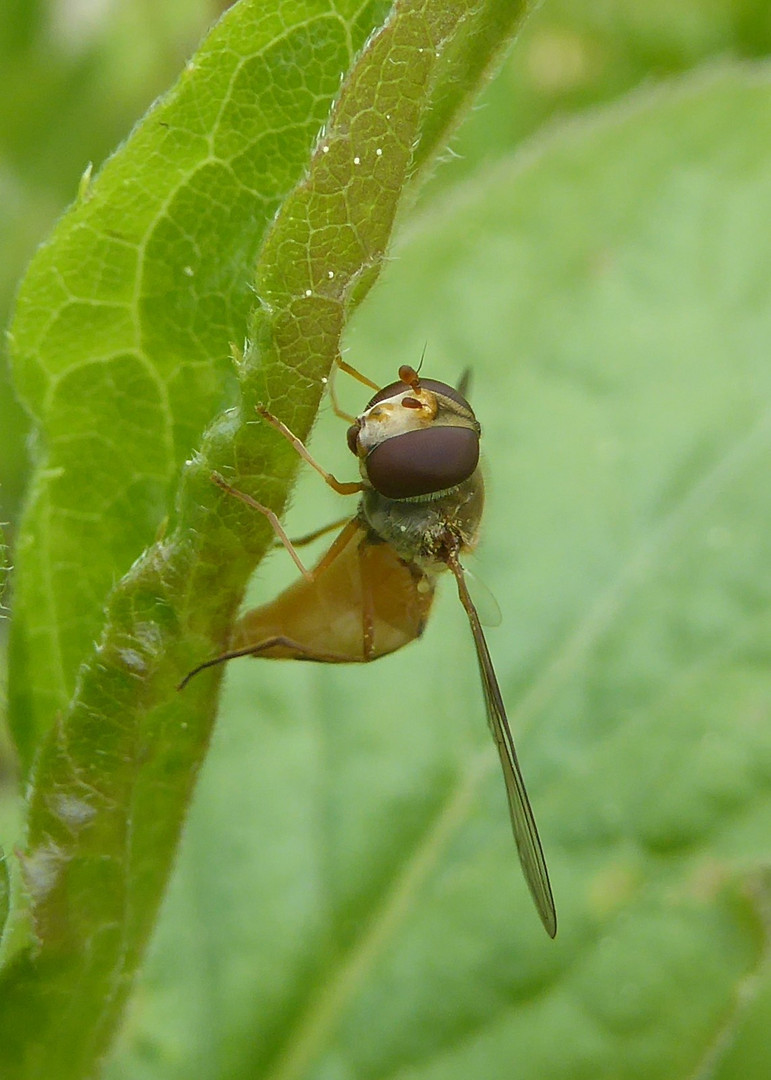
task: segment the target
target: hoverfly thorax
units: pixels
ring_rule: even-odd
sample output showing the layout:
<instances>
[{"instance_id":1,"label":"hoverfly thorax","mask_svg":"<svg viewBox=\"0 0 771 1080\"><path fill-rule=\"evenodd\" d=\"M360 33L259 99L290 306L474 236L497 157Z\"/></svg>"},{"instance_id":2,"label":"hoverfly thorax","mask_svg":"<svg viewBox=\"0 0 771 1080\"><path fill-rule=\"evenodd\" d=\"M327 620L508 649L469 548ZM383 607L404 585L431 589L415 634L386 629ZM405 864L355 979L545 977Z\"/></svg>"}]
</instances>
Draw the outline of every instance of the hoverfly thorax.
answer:
<instances>
[{"instance_id":1,"label":"hoverfly thorax","mask_svg":"<svg viewBox=\"0 0 771 1080\"><path fill-rule=\"evenodd\" d=\"M468 402L453 387L435 380L421 380L412 368L404 366L399 371L400 381L390 384L375 395L348 430L348 446L359 459L362 477L377 492L389 499L401 500L420 498L451 490L470 478L478 466L480 427Z\"/></svg>"}]
</instances>

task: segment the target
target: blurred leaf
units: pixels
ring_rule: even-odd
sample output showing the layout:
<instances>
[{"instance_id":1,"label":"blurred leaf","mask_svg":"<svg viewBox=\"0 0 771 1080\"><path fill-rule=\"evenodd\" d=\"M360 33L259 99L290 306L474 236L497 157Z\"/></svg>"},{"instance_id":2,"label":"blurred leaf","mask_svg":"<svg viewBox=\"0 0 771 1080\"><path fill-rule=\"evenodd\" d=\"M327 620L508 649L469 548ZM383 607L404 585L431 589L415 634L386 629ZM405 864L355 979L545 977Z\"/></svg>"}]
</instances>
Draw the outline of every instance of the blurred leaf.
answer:
<instances>
[{"instance_id":1,"label":"blurred leaf","mask_svg":"<svg viewBox=\"0 0 771 1080\"><path fill-rule=\"evenodd\" d=\"M454 153L423 197L431 198L439 188L454 185L476 170L483 159L499 160L546 124L580 112L600 103L618 99L639 85L648 85L692 68L712 58L756 58L771 52L771 8L765 0L704 0L624 0L623 4L578 0L549 0L534 7L518 38L516 51L484 94L453 145Z\"/></svg>"},{"instance_id":2,"label":"blurred leaf","mask_svg":"<svg viewBox=\"0 0 771 1080\"><path fill-rule=\"evenodd\" d=\"M6 859L2 849L0 849L0 942L2 939L9 913L10 891L10 883Z\"/></svg>"},{"instance_id":3,"label":"blurred leaf","mask_svg":"<svg viewBox=\"0 0 771 1080\"><path fill-rule=\"evenodd\" d=\"M465 42L480 74L479 29L505 7L497 28L515 23L518 9L503 0L449 8L438 0L403 0L373 37L341 87L338 79L386 6L350 4L350 18L326 9L316 16L242 2L214 30L173 92L155 108L82 196L34 261L20 293L13 333L17 386L41 428L45 448L20 542L13 659L16 729L26 756L41 731L54 720L35 765L24 872L36 934L36 953L17 956L5 974L0 1031L4 1060L19 1078L89 1075L109 1041L157 911L196 774L208 744L219 674L202 677L181 697L174 687L196 661L221 650L250 572L272 537L268 525L210 483L215 468L280 511L298 463L292 448L255 419L254 402L265 401L302 436L309 430L348 312L376 278L405 182L422 152L425 110L438 109L441 128L451 125L468 95L438 93L441 80L456 77ZM228 342L244 337L251 294L246 272L260 244L248 344L229 379ZM168 511L161 538L138 559L108 596L105 628L94 651L108 587L151 538ZM234 404L205 431L200 450L185 466L179 501L169 506L183 458L193 451L210 416L229 399ZM318 142L317 131L335 90L336 107ZM269 231L275 208L292 188Z\"/></svg>"},{"instance_id":4,"label":"blurred leaf","mask_svg":"<svg viewBox=\"0 0 771 1080\"><path fill-rule=\"evenodd\" d=\"M767 965L757 978L748 981L743 998L738 1004L736 1019L736 1030L731 1032L730 1044L721 1055L717 1055L712 1074L718 1080L743 1080L762 1077L767 1072L769 1055L768 1046L768 1032L771 1021L771 974Z\"/></svg>"},{"instance_id":5,"label":"blurred leaf","mask_svg":"<svg viewBox=\"0 0 771 1080\"><path fill-rule=\"evenodd\" d=\"M449 587L421 644L366 668L341 670L242 661L230 666L224 719L204 770L154 948L108 1075L113 1080L150 1077L433 1078L669 1078L713 1075L762 983L768 952L768 822L771 809L771 368L768 363L771 175L771 71L762 66L704 74L552 135L416 221L349 336L350 358L383 383L428 343L425 372L449 380L471 363L489 470L489 515L478 566L504 609L504 628L489 634L549 861L560 917L557 942L546 940L520 876L466 628ZM311 476L298 493L295 519L324 503ZM766 1038L747 1078L762 1080L771 1062Z\"/></svg>"}]
</instances>

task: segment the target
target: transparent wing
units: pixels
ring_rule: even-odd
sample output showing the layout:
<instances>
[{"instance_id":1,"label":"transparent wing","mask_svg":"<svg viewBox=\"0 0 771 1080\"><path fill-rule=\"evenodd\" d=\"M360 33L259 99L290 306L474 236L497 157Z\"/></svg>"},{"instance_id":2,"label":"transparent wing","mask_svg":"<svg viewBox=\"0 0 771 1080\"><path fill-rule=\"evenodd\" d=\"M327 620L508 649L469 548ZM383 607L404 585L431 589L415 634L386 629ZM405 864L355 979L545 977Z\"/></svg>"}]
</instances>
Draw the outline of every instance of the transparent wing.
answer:
<instances>
[{"instance_id":1,"label":"transparent wing","mask_svg":"<svg viewBox=\"0 0 771 1080\"><path fill-rule=\"evenodd\" d=\"M546 931L552 938L556 935L557 925L556 911L541 842L520 769L500 690L478 615L467 589L463 569L455 559L448 563L457 581L460 598L468 616L475 644L487 710L488 721L501 761L514 835L522 868L530 891Z\"/></svg>"},{"instance_id":2,"label":"transparent wing","mask_svg":"<svg viewBox=\"0 0 771 1080\"><path fill-rule=\"evenodd\" d=\"M502 621L502 614L496 598L484 581L468 566L464 566L463 571L468 589L482 626L490 628L499 626Z\"/></svg>"}]
</instances>

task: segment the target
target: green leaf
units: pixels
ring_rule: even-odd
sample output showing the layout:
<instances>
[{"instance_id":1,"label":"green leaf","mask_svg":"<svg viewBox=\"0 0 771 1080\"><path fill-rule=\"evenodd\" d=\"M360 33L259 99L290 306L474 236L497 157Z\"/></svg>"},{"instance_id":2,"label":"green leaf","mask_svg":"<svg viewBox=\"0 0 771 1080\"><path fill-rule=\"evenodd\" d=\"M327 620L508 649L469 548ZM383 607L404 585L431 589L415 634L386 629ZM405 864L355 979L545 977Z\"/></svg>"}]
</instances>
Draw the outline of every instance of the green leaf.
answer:
<instances>
[{"instance_id":1,"label":"green leaf","mask_svg":"<svg viewBox=\"0 0 771 1080\"><path fill-rule=\"evenodd\" d=\"M172 92L155 107L93 184L84 183L79 203L68 213L32 263L18 299L12 339L16 388L45 436L29 509L18 545L18 588L12 652L12 723L27 763L40 734L72 696L78 668L99 635L106 593L155 535L167 511L181 465L199 444L204 425L233 393L229 343L243 341L256 256L278 205L305 172L309 151L356 50L389 6L381 0L341 18L332 4L298 5L291 14L257 2L237 5L214 29Z\"/></svg>"},{"instance_id":2,"label":"green leaf","mask_svg":"<svg viewBox=\"0 0 771 1080\"><path fill-rule=\"evenodd\" d=\"M762 66L712 71L555 133L415 221L347 340L350 359L383 383L428 345L424 371L451 380L470 363L489 476L489 508L477 569L501 602L505 625L489 635L551 872L561 925L555 943L545 938L519 872L468 634L450 582L422 642L376 664L349 670L239 660L229 666L223 721L206 762L154 947L108 1077L237 1078L407 1077L417 1080L708 1076L726 1053L762 982L768 951L768 824L771 807L771 605L771 399L768 207L771 201L771 70ZM315 476L302 481L288 527L299 532L334 516ZM341 426L331 417L318 430L313 451L336 470L345 459ZM753 1074L765 1076L770 1062L766 1036ZM270 596L271 567L255 591Z\"/></svg>"},{"instance_id":3,"label":"green leaf","mask_svg":"<svg viewBox=\"0 0 771 1080\"><path fill-rule=\"evenodd\" d=\"M351 6L347 18L333 5L296 5L288 12L242 2L215 28L176 89L148 117L90 186L34 262L20 294L14 332L17 382L41 429L45 449L19 547L18 610L13 657L16 731L27 757L41 730L54 721L35 763L24 871L36 938L34 954L19 955L5 974L0 1030L4 1059L20 1078L89 1075L110 1039L156 914L198 769L210 737L219 672L201 677L181 696L174 688L194 663L222 649L249 575L272 538L267 524L210 482L215 469L280 511L297 467L296 454L254 415L254 403L264 401L303 437L309 429L349 311L363 296L379 270L404 185L416 166L427 109L443 99L442 124L449 126L468 94L438 94L438 83L455 77L465 38L481 71L477 29L500 4L447 6L437 0L404 0L366 47L341 87L338 78L384 5ZM227 400L234 404L204 432L200 451L185 465L180 493L161 538L124 572L160 524L184 457L197 445L205 421ZM251 293L246 272L261 241L247 347L228 379L228 341L243 338ZM108 586L122 572L124 576L107 598L105 627L94 650ZM334 91L337 102L317 144L316 133ZM277 203L294 185L271 229L265 233Z\"/></svg>"}]
</instances>

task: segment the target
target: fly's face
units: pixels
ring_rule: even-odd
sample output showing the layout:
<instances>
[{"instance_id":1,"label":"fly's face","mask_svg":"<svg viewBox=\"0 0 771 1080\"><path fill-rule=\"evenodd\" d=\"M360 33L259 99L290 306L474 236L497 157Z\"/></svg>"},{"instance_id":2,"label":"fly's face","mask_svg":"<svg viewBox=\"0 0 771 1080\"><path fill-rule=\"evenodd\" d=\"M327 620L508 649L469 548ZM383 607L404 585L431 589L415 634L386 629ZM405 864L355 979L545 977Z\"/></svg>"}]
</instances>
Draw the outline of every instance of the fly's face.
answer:
<instances>
[{"instance_id":1,"label":"fly's face","mask_svg":"<svg viewBox=\"0 0 771 1080\"><path fill-rule=\"evenodd\" d=\"M348 430L348 446L359 459L362 477L369 485L386 498L398 500L420 498L455 488L473 475L478 465L480 427L469 404L456 389L438 381L418 378L414 369L404 365L399 371L400 381L389 385L376 394Z\"/></svg>"}]
</instances>

